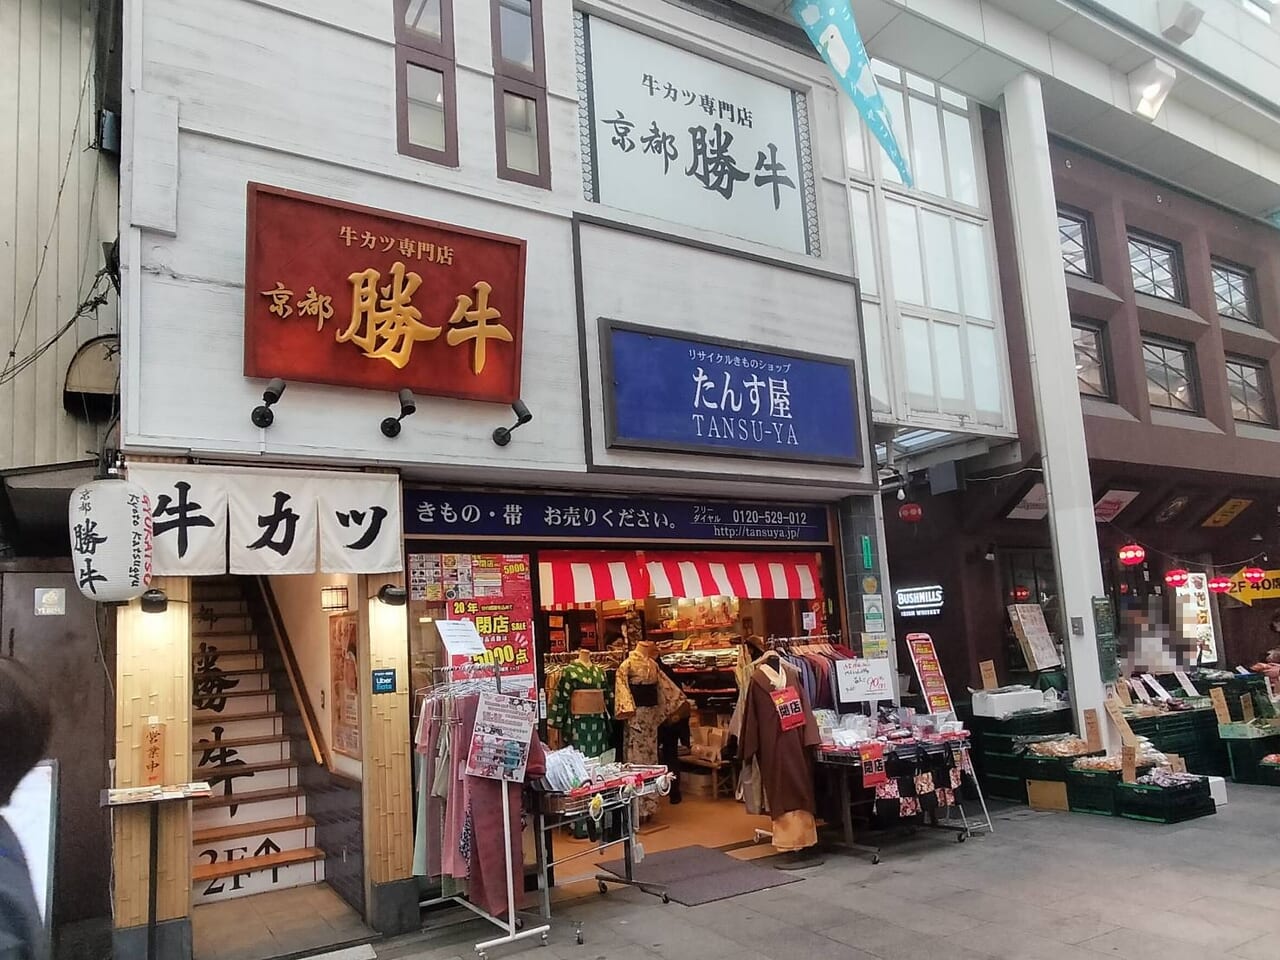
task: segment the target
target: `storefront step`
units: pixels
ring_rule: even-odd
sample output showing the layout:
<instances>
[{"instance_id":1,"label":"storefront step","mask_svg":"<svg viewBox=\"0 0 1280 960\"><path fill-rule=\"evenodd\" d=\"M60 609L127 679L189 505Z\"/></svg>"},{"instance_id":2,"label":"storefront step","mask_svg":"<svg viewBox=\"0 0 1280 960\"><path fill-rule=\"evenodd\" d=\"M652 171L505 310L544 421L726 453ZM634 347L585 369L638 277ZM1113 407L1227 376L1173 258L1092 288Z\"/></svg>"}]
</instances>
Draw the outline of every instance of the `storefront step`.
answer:
<instances>
[{"instance_id":1,"label":"storefront step","mask_svg":"<svg viewBox=\"0 0 1280 960\"><path fill-rule=\"evenodd\" d=\"M193 619L196 623L207 622L207 617L212 616L218 619L229 617L243 617L248 616L247 605L242 599L233 599L201 600L197 599L193 601L195 608Z\"/></svg>"},{"instance_id":2,"label":"storefront step","mask_svg":"<svg viewBox=\"0 0 1280 960\"><path fill-rule=\"evenodd\" d=\"M197 644L197 652L201 652L200 647L206 648L203 652L223 654L235 651L253 651L259 649L256 638L249 627L239 631L207 631L193 635L193 643Z\"/></svg>"},{"instance_id":3,"label":"storefront step","mask_svg":"<svg viewBox=\"0 0 1280 960\"><path fill-rule=\"evenodd\" d=\"M291 746L288 736L272 734L262 736L231 739L197 741L193 743L193 754L197 759L197 769L205 751L224 750L230 752L219 755L229 759L240 760L247 764L261 764L287 760L291 754Z\"/></svg>"},{"instance_id":4,"label":"storefront step","mask_svg":"<svg viewBox=\"0 0 1280 960\"><path fill-rule=\"evenodd\" d=\"M259 856L209 863L207 856L203 864L193 870L194 903L198 904L218 901L285 888L320 882L324 879L324 852L316 848L304 848Z\"/></svg>"},{"instance_id":5,"label":"storefront step","mask_svg":"<svg viewBox=\"0 0 1280 960\"><path fill-rule=\"evenodd\" d=\"M292 760L278 760L271 762L256 764L240 764L228 765L215 762L196 767L193 775L196 780L206 780L213 782L216 777L230 778L215 782L214 791L216 795L221 793L225 784L234 784L235 795L246 788L257 791L287 788L297 785L297 762Z\"/></svg>"},{"instance_id":6,"label":"storefront step","mask_svg":"<svg viewBox=\"0 0 1280 960\"><path fill-rule=\"evenodd\" d=\"M193 801L193 829L199 830L236 825L246 825L304 815L306 811L306 799L297 786L267 790L236 792L232 797L216 796Z\"/></svg>"},{"instance_id":7,"label":"storefront step","mask_svg":"<svg viewBox=\"0 0 1280 960\"><path fill-rule=\"evenodd\" d=\"M218 740L222 736L227 736L232 739L277 735L282 734L283 713L277 712L264 712L257 714L243 714L230 717L217 716L204 718L199 717L193 718L193 735L196 740Z\"/></svg>"},{"instance_id":8,"label":"storefront step","mask_svg":"<svg viewBox=\"0 0 1280 960\"><path fill-rule=\"evenodd\" d=\"M213 651L207 649L193 654L193 660L197 674L215 669L225 672L259 670L264 668L263 652L257 650L223 651L219 648Z\"/></svg>"},{"instance_id":9,"label":"storefront step","mask_svg":"<svg viewBox=\"0 0 1280 960\"><path fill-rule=\"evenodd\" d=\"M231 718L239 715L271 712L275 710L275 695L273 691L248 691L244 692L211 690L207 692L202 692L197 682L197 693L194 702L193 722L216 717Z\"/></svg>"}]
</instances>

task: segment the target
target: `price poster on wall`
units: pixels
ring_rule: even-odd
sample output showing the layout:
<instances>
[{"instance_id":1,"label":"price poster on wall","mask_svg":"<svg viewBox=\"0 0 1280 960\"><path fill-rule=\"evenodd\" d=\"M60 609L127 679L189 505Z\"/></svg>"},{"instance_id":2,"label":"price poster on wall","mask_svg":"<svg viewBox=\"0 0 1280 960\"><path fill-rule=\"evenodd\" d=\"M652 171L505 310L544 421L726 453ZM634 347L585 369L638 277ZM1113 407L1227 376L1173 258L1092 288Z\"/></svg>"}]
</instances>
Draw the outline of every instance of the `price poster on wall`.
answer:
<instances>
[{"instance_id":1,"label":"price poster on wall","mask_svg":"<svg viewBox=\"0 0 1280 960\"><path fill-rule=\"evenodd\" d=\"M906 641L930 713L954 713L954 709L932 639L928 634L914 633L907 636Z\"/></svg>"},{"instance_id":2,"label":"price poster on wall","mask_svg":"<svg viewBox=\"0 0 1280 960\"><path fill-rule=\"evenodd\" d=\"M468 775L515 782L524 782L533 730L537 717L537 703L533 700L485 692L480 695L471 741L468 752L466 771Z\"/></svg>"},{"instance_id":3,"label":"price poster on wall","mask_svg":"<svg viewBox=\"0 0 1280 960\"><path fill-rule=\"evenodd\" d=\"M423 554L410 556L410 576L414 599L442 604L446 620L468 620L474 624L484 646L484 653L470 656L454 655L451 662L456 666L470 662L500 667L504 692L532 696L535 686L534 665L533 606L530 557L526 554Z\"/></svg>"}]
</instances>

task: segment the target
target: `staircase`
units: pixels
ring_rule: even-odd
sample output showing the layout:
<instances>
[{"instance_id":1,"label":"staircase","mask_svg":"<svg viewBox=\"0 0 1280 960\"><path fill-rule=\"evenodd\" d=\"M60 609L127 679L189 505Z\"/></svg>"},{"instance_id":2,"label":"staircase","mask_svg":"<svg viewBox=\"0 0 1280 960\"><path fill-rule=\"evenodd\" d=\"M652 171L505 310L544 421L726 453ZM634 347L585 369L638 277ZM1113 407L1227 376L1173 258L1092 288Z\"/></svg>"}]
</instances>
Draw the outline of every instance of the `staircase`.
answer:
<instances>
[{"instance_id":1,"label":"staircase","mask_svg":"<svg viewBox=\"0 0 1280 960\"><path fill-rule=\"evenodd\" d=\"M256 589L252 578L220 577L192 581L193 711L193 780L210 782L214 796L193 801L192 878L196 905L324 881L324 853L315 847L315 827L298 781L298 761L294 759L268 668L244 591Z\"/></svg>"}]
</instances>

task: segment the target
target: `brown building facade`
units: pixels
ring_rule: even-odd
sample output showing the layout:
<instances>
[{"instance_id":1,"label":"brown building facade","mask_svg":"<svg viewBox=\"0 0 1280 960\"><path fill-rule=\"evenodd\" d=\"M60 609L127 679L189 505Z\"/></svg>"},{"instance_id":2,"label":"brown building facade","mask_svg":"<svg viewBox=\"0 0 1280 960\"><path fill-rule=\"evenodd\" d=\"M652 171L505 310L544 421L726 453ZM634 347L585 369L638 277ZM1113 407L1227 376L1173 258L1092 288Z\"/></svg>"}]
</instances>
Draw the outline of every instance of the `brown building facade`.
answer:
<instances>
[{"instance_id":1,"label":"brown building facade","mask_svg":"<svg viewBox=\"0 0 1280 960\"><path fill-rule=\"evenodd\" d=\"M1280 569L1280 442L1274 386L1280 376L1280 230L1230 212L1057 141L1051 151L1075 357L1038 358L1039 363L1075 363L1082 402L1105 584L1120 607L1145 597L1160 603L1165 594L1164 573L1173 568L1207 569L1233 577L1246 565ZM915 628L933 633L953 686L979 683L979 661L994 659L1003 681L1021 664L1006 629L1006 603L1044 601L1052 626L1056 593L1048 525L1044 518L1040 444L999 117L987 112L984 131L1020 443L1012 465L960 471L960 490L931 496L925 477L915 477L910 492L925 514L917 525L899 521L892 502L886 508L890 563L895 587L942 584L947 600L935 618L899 621L899 634ZM1223 667L1252 663L1280 641L1270 622L1280 611L1280 599L1243 603L1230 596L1218 599L1215 614ZM1145 563L1126 568L1117 562L1118 547L1138 542L1148 552Z\"/></svg>"}]
</instances>

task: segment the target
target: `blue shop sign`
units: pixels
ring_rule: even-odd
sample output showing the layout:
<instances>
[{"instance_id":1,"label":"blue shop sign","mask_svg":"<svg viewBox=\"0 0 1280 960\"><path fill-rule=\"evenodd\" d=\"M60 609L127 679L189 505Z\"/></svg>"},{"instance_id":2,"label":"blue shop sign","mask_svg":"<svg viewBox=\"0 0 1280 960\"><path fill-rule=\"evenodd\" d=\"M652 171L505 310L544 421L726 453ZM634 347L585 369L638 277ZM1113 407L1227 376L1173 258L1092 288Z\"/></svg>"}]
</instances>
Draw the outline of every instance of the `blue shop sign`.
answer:
<instances>
[{"instance_id":1,"label":"blue shop sign","mask_svg":"<svg viewBox=\"0 0 1280 960\"><path fill-rule=\"evenodd\" d=\"M390 694L396 692L396 671L392 668L376 669L372 671L373 694Z\"/></svg>"},{"instance_id":2,"label":"blue shop sign","mask_svg":"<svg viewBox=\"0 0 1280 960\"><path fill-rule=\"evenodd\" d=\"M854 364L850 361L777 350L600 319L606 402L606 421L609 447L690 452L861 466L860 421Z\"/></svg>"},{"instance_id":3,"label":"blue shop sign","mask_svg":"<svg viewBox=\"0 0 1280 960\"><path fill-rule=\"evenodd\" d=\"M405 493L403 517L406 535L460 538L545 539L568 540L698 541L703 542L829 544L828 511L824 505L802 505L623 498L583 495L500 493L408 489Z\"/></svg>"}]
</instances>

